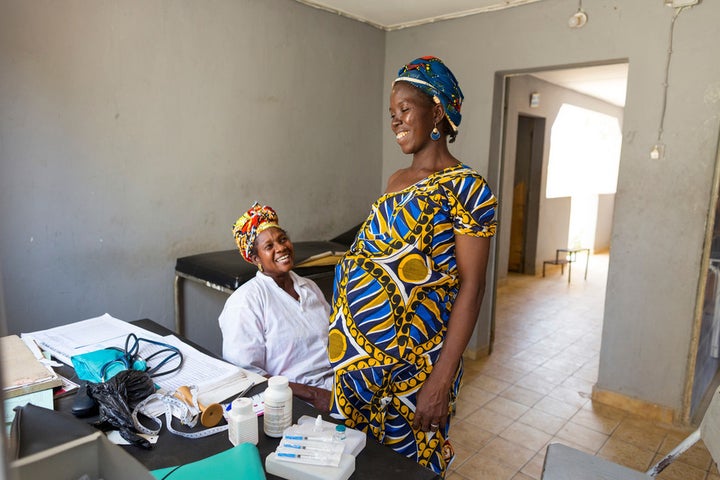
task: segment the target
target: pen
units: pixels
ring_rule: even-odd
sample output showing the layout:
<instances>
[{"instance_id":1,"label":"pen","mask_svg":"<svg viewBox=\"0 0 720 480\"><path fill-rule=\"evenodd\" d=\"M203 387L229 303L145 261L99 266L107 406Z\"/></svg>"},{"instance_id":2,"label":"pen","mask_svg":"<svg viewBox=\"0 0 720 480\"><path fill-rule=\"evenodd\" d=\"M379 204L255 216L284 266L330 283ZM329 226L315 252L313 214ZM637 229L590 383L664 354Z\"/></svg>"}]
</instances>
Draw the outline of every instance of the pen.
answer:
<instances>
[{"instance_id":1,"label":"pen","mask_svg":"<svg viewBox=\"0 0 720 480\"><path fill-rule=\"evenodd\" d=\"M255 386L255 384L252 380L249 385L239 394L237 398L243 397L251 388Z\"/></svg>"},{"instance_id":2,"label":"pen","mask_svg":"<svg viewBox=\"0 0 720 480\"><path fill-rule=\"evenodd\" d=\"M243 397L255 384L255 383L251 381L251 382L248 387L247 387L237 395L236 399L239 398ZM225 409L226 411L230 411L231 409L232 402L231 402L229 403L228 403Z\"/></svg>"}]
</instances>

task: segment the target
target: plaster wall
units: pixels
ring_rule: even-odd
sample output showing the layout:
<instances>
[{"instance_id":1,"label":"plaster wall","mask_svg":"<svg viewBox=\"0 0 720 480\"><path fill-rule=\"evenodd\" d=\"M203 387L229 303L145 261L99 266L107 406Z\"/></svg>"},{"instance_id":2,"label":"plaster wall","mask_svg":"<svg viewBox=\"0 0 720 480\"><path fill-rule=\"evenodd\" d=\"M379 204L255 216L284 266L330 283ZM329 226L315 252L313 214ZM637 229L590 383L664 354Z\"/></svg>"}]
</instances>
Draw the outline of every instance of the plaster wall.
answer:
<instances>
[{"instance_id":1,"label":"plaster wall","mask_svg":"<svg viewBox=\"0 0 720 480\"><path fill-rule=\"evenodd\" d=\"M288 0L134 1L46 1L0 0L0 254L9 333L33 331L109 313L126 321L146 317L173 328L173 277L176 257L235 248L230 228L237 217L256 200L274 206L293 240L329 239L361 221L378 195L382 164L378 113L382 107L384 31ZM217 316L225 299L210 294L188 317L192 339L203 345L205 332L218 339Z\"/></svg>"},{"instance_id":2,"label":"plaster wall","mask_svg":"<svg viewBox=\"0 0 720 480\"><path fill-rule=\"evenodd\" d=\"M720 41L720 3L706 1L684 11L676 22L663 137L667 154L659 162L649 159L649 149L656 142L662 106L668 34L674 11L661 3L623 0L597 0L585 6L590 21L581 29L569 29L566 21L576 7L563 0L548 0L528 5L388 33L385 58L385 99L389 94L389 80L399 66L420 55L434 54L444 59L458 77L465 94L461 132L453 151L457 157L486 174L493 189L501 188L501 143L491 137L501 117L493 115L497 73L625 60L629 62L628 90L623 125L623 142L613 224L601 354L597 387L678 410L683 408L698 283L717 144L720 107L720 63L715 61L715 47ZM398 151L390 134L383 136L383 179L408 162ZM489 312L492 302L486 302L478 327L476 342L489 338L491 327ZM383 126L389 132L387 114Z\"/></svg>"}]
</instances>

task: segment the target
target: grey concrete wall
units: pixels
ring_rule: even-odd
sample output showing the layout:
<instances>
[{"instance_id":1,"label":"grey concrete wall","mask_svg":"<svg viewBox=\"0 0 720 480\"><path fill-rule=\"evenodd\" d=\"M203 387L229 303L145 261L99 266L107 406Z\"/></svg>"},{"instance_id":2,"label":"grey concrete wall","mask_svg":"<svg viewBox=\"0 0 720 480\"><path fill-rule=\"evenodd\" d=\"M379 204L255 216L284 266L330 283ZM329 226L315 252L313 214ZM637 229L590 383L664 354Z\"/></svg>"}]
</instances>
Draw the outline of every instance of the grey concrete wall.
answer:
<instances>
[{"instance_id":1,"label":"grey concrete wall","mask_svg":"<svg viewBox=\"0 0 720 480\"><path fill-rule=\"evenodd\" d=\"M382 105L384 31L288 0L132 1L0 1L0 254L9 332L32 331L108 313L122 319L150 318L170 328L173 324L173 276L176 257L235 248L230 231L232 223L255 199L276 207L282 223L296 240L327 239L361 221L378 194L382 166L379 115ZM190 317L202 345L202 331L216 328L221 301L211 294Z\"/></svg>"},{"instance_id":2,"label":"grey concrete wall","mask_svg":"<svg viewBox=\"0 0 720 480\"><path fill-rule=\"evenodd\" d=\"M466 96L460 136L452 152L482 172L491 172L490 185L499 187L499 157L490 158L495 73L625 59L629 61L628 94L624 117L623 142L612 236L598 387L676 409L682 408L702 251L718 134L720 106L720 64L716 60L715 46L720 43L720 2L706 1L682 13L677 21L664 130L665 159L651 162L648 151L656 140L662 105L668 35L673 11L661 2L640 2L628 0L596 0L584 6L590 18L584 29L568 29L567 20L577 6L563 0L548 0L524 6L389 33L385 59L388 80L400 65L419 55L432 54L442 57L458 76ZM383 145L383 178L408 162L395 146L385 114ZM483 315L477 341L491 329L488 317ZM389 83L385 83L385 96L389 95Z\"/></svg>"}]
</instances>

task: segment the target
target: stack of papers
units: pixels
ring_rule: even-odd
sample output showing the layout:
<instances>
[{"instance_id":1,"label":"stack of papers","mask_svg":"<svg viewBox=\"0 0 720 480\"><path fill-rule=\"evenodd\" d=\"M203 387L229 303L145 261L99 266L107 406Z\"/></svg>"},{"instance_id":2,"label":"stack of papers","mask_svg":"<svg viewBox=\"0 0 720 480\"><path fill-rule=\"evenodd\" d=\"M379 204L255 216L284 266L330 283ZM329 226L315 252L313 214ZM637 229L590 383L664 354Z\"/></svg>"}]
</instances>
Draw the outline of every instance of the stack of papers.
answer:
<instances>
[{"instance_id":1,"label":"stack of papers","mask_svg":"<svg viewBox=\"0 0 720 480\"><path fill-rule=\"evenodd\" d=\"M181 349L184 359L183 365L177 372L153 378L157 385L166 392L172 392L181 386L196 386L198 390L198 401L207 405L213 403L219 403L245 390L249 387L267 381L264 377L203 353L183 342L174 335L161 336L127 322L114 318L107 313L102 316L46 330L22 334L23 338L30 338L51 355L66 364L72 365L70 358L75 355L110 347L124 349L127 336L132 333L138 337L165 343ZM143 341L140 345L139 355L144 358L163 348Z\"/></svg>"}]
</instances>

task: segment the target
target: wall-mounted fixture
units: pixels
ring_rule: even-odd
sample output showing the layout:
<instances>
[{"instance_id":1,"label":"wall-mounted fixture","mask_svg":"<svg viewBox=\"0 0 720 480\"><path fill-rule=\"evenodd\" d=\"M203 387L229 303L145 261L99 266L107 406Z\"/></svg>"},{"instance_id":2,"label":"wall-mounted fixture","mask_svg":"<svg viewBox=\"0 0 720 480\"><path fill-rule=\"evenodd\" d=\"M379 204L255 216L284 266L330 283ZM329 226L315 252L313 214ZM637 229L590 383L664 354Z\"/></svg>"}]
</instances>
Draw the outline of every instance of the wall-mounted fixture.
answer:
<instances>
[{"instance_id":1,"label":"wall-mounted fixture","mask_svg":"<svg viewBox=\"0 0 720 480\"><path fill-rule=\"evenodd\" d=\"M540 93L536 92L532 92L530 97L530 101L529 105L531 108L535 108L539 107L540 103Z\"/></svg>"},{"instance_id":2,"label":"wall-mounted fixture","mask_svg":"<svg viewBox=\"0 0 720 480\"><path fill-rule=\"evenodd\" d=\"M578 7L577 11L568 19L568 26L571 28L580 28L584 26L588 21L588 17L586 13L582 8L582 0L579 0Z\"/></svg>"},{"instance_id":3,"label":"wall-mounted fixture","mask_svg":"<svg viewBox=\"0 0 720 480\"><path fill-rule=\"evenodd\" d=\"M653 145L650 151L650 159L653 160L660 160L664 159L665 148L664 144L660 143L656 143L658 144Z\"/></svg>"}]
</instances>

